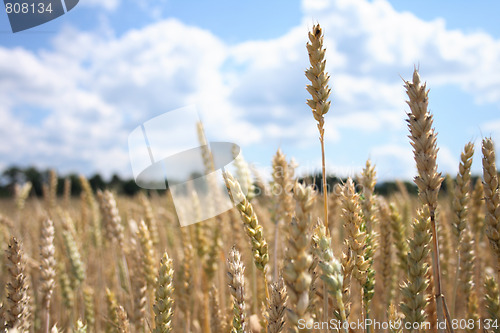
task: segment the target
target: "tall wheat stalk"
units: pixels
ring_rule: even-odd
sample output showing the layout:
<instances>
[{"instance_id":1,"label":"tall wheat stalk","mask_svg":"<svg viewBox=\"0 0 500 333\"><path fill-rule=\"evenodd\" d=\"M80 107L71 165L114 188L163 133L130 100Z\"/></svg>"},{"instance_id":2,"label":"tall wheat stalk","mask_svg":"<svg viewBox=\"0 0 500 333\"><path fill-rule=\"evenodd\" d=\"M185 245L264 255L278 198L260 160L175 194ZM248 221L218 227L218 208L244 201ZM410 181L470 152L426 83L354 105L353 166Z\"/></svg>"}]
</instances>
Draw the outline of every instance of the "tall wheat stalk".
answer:
<instances>
[{"instance_id":1,"label":"tall wheat stalk","mask_svg":"<svg viewBox=\"0 0 500 333\"><path fill-rule=\"evenodd\" d=\"M495 147L491 138L485 138L482 143L483 161L482 159L483 169L484 186L483 186L486 209L485 224L485 232L488 238L491 247L497 259L497 268L500 282L500 201L499 182L497 172L496 164Z\"/></svg>"},{"instance_id":2,"label":"tall wheat stalk","mask_svg":"<svg viewBox=\"0 0 500 333\"><path fill-rule=\"evenodd\" d=\"M432 259L436 298L437 312L438 322L445 322L446 302L442 293L438 238L435 215L438 200L438 193L443 179L437 171L437 165L436 161L437 157L436 133L432 127L433 123L433 116L427 111L428 103L428 91L425 83L421 85L420 76L415 68L413 75L413 82L405 81L405 85L409 99L407 102L410 108L408 115L408 125L410 132L410 138L414 151L414 156L418 171L418 175L414 180L419 190L419 196L422 203L428 206L430 217L433 244L432 249ZM451 318L446 318L449 322L448 325L451 325ZM444 333L444 328L441 328L439 332Z\"/></svg>"},{"instance_id":3,"label":"tall wheat stalk","mask_svg":"<svg viewBox=\"0 0 500 333\"><path fill-rule=\"evenodd\" d=\"M323 46L323 34L322 29L318 23L317 25L313 26L312 32L309 32L309 41L307 47L311 67L305 71L305 75L312 82L307 87L307 91L311 94L312 98L307 100L308 106L312 109L313 115L316 121L320 136L322 159L323 194L324 204L324 222L328 231L328 204L325 155L324 136L324 117L328 111L331 103L328 99L332 90L328 87L329 76L325 69L326 64L325 55L326 50Z\"/></svg>"}]
</instances>

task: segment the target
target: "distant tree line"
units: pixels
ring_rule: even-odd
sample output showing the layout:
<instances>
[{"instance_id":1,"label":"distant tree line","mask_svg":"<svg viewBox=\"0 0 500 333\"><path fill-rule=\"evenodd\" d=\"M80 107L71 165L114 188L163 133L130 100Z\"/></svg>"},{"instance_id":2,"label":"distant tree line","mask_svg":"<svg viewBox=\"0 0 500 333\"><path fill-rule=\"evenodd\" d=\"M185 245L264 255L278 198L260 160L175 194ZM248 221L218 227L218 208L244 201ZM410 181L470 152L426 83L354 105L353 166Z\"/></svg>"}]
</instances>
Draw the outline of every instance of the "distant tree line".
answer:
<instances>
[{"instance_id":1,"label":"distant tree line","mask_svg":"<svg viewBox=\"0 0 500 333\"><path fill-rule=\"evenodd\" d=\"M9 197L14 194L14 184L23 184L27 182L32 182L32 193L37 196L43 196L43 184L48 184L50 169L40 170L35 167L22 168L14 166L8 168L1 173L0 178L0 197ZM132 196L142 189L137 186L133 179L123 179L119 176L115 174L107 181L99 174L93 174L88 180L93 190L104 189L110 189L118 194ZM71 194L74 196L80 195L82 188L78 174L70 174L64 177L58 177L58 185L57 192L60 196L64 190L64 183L65 179L69 179L71 183ZM399 190L397 181L385 181L376 184L375 192L383 196L388 195ZM322 177L321 173L320 173L298 179L309 184L314 184L317 190L322 192ZM336 184L342 184L347 180L329 175L327 178L327 185L328 191L332 191ZM403 184L406 188L409 194L417 194L418 190L415 184L409 181L402 181L399 186ZM448 193L448 182L444 181L442 185L441 192ZM472 182L475 183L479 176L472 176Z\"/></svg>"},{"instance_id":2,"label":"distant tree line","mask_svg":"<svg viewBox=\"0 0 500 333\"><path fill-rule=\"evenodd\" d=\"M43 184L48 184L50 169L44 170L40 170L34 167L21 168L14 166L3 171L0 177L0 197L5 197L12 196L14 192L14 188L15 184L23 184L27 182L32 182L32 194L41 197L43 194ZM88 178L88 180L94 192L100 189L110 189L119 194L132 196L140 190L133 179L123 179L117 175L113 175L109 181L104 180L100 174L95 174ZM62 195L64 190L64 183L67 178L71 183L71 195L76 196L81 193L82 187L79 179L79 175L75 174L70 174L64 177L58 176L58 182L57 191L58 195Z\"/></svg>"},{"instance_id":3,"label":"distant tree line","mask_svg":"<svg viewBox=\"0 0 500 333\"><path fill-rule=\"evenodd\" d=\"M400 186L403 185L410 195L418 195L418 189L413 181L400 181L398 186L398 181L384 181L376 184L375 189L375 193L384 196L386 196L398 191ZM322 192L323 188L322 173L318 173L310 176L300 178L299 181L302 181L308 184L313 184L318 191ZM327 186L329 193L334 189L336 184L344 184L347 180L345 177L344 179L329 175L327 175ZM451 180L454 185L455 179L447 175L446 178L442 183L440 193L444 194L448 194ZM480 178L477 174L476 175L471 176L471 183L475 184ZM356 180L354 180L354 181L356 185Z\"/></svg>"}]
</instances>

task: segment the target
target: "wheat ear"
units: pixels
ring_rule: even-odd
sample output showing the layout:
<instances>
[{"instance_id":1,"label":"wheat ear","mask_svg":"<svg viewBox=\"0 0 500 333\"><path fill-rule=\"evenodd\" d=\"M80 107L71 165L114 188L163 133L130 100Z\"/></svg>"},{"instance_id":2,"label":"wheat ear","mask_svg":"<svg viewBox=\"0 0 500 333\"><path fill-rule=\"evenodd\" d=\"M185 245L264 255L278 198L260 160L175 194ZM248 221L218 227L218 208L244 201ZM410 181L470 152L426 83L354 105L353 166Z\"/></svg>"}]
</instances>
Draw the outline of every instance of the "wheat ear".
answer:
<instances>
[{"instance_id":1,"label":"wheat ear","mask_svg":"<svg viewBox=\"0 0 500 333\"><path fill-rule=\"evenodd\" d=\"M124 250L124 236L123 225L121 224L121 220L114 196L110 191L106 190L103 192L99 191L97 192L101 213L103 220L107 238L113 240L117 242L120 250Z\"/></svg>"},{"instance_id":2,"label":"wheat ear","mask_svg":"<svg viewBox=\"0 0 500 333\"><path fill-rule=\"evenodd\" d=\"M370 307L375 291L375 283L374 256L377 245L377 235L374 230L375 225L379 222L375 210L375 202L374 191L376 183L376 173L375 168L368 159L359 179L359 182L362 187L362 195L361 206L363 214L363 223L362 228L366 233L366 247L364 259L369 263L366 273L367 279L363 286L363 300L366 320L370 318ZM371 326L367 326L367 333L371 333Z\"/></svg>"},{"instance_id":3,"label":"wheat ear","mask_svg":"<svg viewBox=\"0 0 500 333\"><path fill-rule=\"evenodd\" d=\"M327 235L327 231L324 225L318 224L313 235L313 241L315 245L315 251L320 261L318 264L322 271L321 278L325 283L328 289L328 293L332 295L336 301L338 309L338 316L342 321L342 323L346 322L346 312L343 300L342 293L343 282L342 265L334 256L331 244L331 238ZM347 327L344 327L346 332L348 332Z\"/></svg>"},{"instance_id":4,"label":"wheat ear","mask_svg":"<svg viewBox=\"0 0 500 333\"><path fill-rule=\"evenodd\" d=\"M55 275L56 277L55 266L56 262L54 256L55 251L54 242L54 236L55 232L53 224L50 219L44 219L41 230L40 251L41 264L40 267L40 287L43 307L45 314L44 319L45 327L44 325L45 332L49 333L50 327L50 303L55 283Z\"/></svg>"},{"instance_id":5,"label":"wheat ear","mask_svg":"<svg viewBox=\"0 0 500 333\"><path fill-rule=\"evenodd\" d=\"M460 257L459 280L459 288L461 297L465 300L464 304L466 307L473 292L474 284L475 263L474 241L473 236L468 228L462 232L460 246L459 244ZM466 314L471 314L468 310Z\"/></svg>"},{"instance_id":6,"label":"wheat ear","mask_svg":"<svg viewBox=\"0 0 500 333\"><path fill-rule=\"evenodd\" d=\"M290 222L293 214L294 209L293 202L293 197L291 192L293 185L289 167L285 154L283 153L281 149L278 149L272 160L273 174L272 174L274 183L275 191L280 194L278 197L279 213L287 226Z\"/></svg>"},{"instance_id":7,"label":"wheat ear","mask_svg":"<svg viewBox=\"0 0 500 333\"><path fill-rule=\"evenodd\" d=\"M25 205L27 199L31 191L32 187L32 183L30 182L26 182L22 187L17 184L15 185L14 190L14 191L16 206L19 212L22 211Z\"/></svg>"},{"instance_id":8,"label":"wheat ear","mask_svg":"<svg viewBox=\"0 0 500 333\"><path fill-rule=\"evenodd\" d=\"M157 271L155 265L155 254L154 249L149 230L148 230L147 226L142 219L139 225L138 232L137 236L139 241L141 250L143 257L142 256L143 263L143 267L145 274L148 288L152 289L156 283L156 277Z\"/></svg>"},{"instance_id":9,"label":"wheat ear","mask_svg":"<svg viewBox=\"0 0 500 333\"><path fill-rule=\"evenodd\" d=\"M244 266L241 260L241 256L238 250L234 246L230 252L227 261L227 265L228 269L227 274L227 279L230 291L233 298L233 317L231 333L247 333L247 326L245 308L245 287Z\"/></svg>"},{"instance_id":10,"label":"wheat ear","mask_svg":"<svg viewBox=\"0 0 500 333\"><path fill-rule=\"evenodd\" d=\"M402 271L405 271L407 266L407 254L409 250L407 241L406 240L407 237L406 226L396 205L392 203L389 204L390 214L390 219L391 233L396 249L396 253L398 260L398 265Z\"/></svg>"},{"instance_id":11,"label":"wheat ear","mask_svg":"<svg viewBox=\"0 0 500 333\"><path fill-rule=\"evenodd\" d=\"M211 318L210 322L211 328L211 332L226 332L225 321L226 319L222 313L221 310L218 299L219 297L217 288L214 286L210 287L209 296L210 310Z\"/></svg>"},{"instance_id":12,"label":"wheat ear","mask_svg":"<svg viewBox=\"0 0 500 333\"><path fill-rule=\"evenodd\" d=\"M150 202L147 196L142 192L140 192L139 199L141 203L142 209L143 207L144 220L150 231L152 241L154 246L158 246L160 240L159 236L160 234L158 230L158 223L156 219Z\"/></svg>"},{"instance_id":13,"label":"wheat ear","mask_svg":"<svg viewBox=\"0 0 500 333\"><path fill-rule=\"evenodd\" d=\"M85 321L86 325L89 329L90 332L94 332L95 320L95 315L94 296L94 292L92 288L87 286L83 289L83 293L85 310Z\"/></svg>"},{"instance_id":14,"label":"wheat ear","mask_svg":"<svg viewBox=\"0 0 500 333\"><path fill-rule=\"evenodd\" d=\"M249 236L252 248L253 257L256 268L262 271L264 279L266 298L268 299L269 295L267 279L268 265L269 260L268 245L263 234L263 229L259 222L252 205L243 193L239 184L227 170L224 174L224 178L228 189L237 208L240 213L247 235Z\"/></svg>"},{"instance_id":15,"label":"wheat ear","mask_svg":"<svg viewBox=\"0 0 500 333\"><path fill-rule=\"evenodd\" d=\"M83 323L79 318L76 322L75 327L73 332L76 333L87 333L87 325ZM52 329L51 333L56 333L58 332L56 327L54 326Z\"/></svg>"},{"instance_id":16,"label":"wheat ear","mask_svg":"<svg viewBox=\"0 0 500 333\"><path fill-rule=\"evenodd\" d=\"M279 333L283 331L285 323L285 315L287 299L288 299L283 278L280 276L276 282L270 285L270 298L268 301L269 307L267 313L267 333Z\"/></svg>"},{"instance_id":17,"label":"wheat ear","mask_svg":"<svg viewBox=\"0 0 500 333\"><path fill-rule=\"evenodd\" d=\"M413 237L409 242L409 246L410 250L408 256L407 280L404 284L401 289L403 300L400 307L405 317L405 322L410 324L411 328L415 322L421 324L426 320L425 308L427 303L426 290L428 283L426 275L429 268L426 261L430 248L431 235L429 232L430 221L428 211L419 210L417 214L418 215L413 225Z\"/></svg>"},{"instance_id":18,"label":"wheat ear","mask_svg":"<svg viewBox=\"0 0 500 333\"><path fill-rule=\"evenodd\" d=\"M75 299L74 291L72 287L70 279L63 263L59 263L57 272L58 274L62 297L63 303L68 309L74 309L74 297Z\"/></svg>"},{"instance_id":19,"label":"wheat ear","mask_svg":"<svg viewBox=\"0 0 500 333\"><path fill-rule=\"evenodd\" d=\"M62 235L71 267L72 273L74 277L79 286L84 280L85 278L85 267L81 258L81 254L73 233L70 229L71 229L71 220L66 220L67 228L70 228L62 231Z\"/></svg>"},{"instance_id":20,"label":"wheat ear","mask_svg":"<svg viewBox=\"0 0 500 333\"><path fill-rule=\"evenodd\" d=\"M389 307L388 315L390 327L389 325L389 332L392 333L401 333L402 331L402 327L400 315L397 311L397 308L392 303Z\"/></svg>"},{"instance_id":21,"label":"wheat ear","mask_svg":"<svg viewBox=\"0 0 500 333\"><path fill-rule=\"evenodd\" d=\"M483 169L483 174L484 182L483 186L486 209L485 224L486 228L485 229L489 242L498 262L497 267L500 277L500 193L498 187L498 178L496 165L495 148L491 138L485 138L482 143L483 161L482 159Z\"/></svg>"},{"instance_id":22,"label":"wheat ear","mask_svg":"<svg viewBox=\"0 0 500 333\"><path fill-rule=\"evenodd\" d=\"M457 174L455 192L453 203L454 216L453 217L453 232L456 238L456 240L460 245L460 236L467 225L468 210L469 206L470 196L469 192L471 187L470 183L471 173L472 158L474 151L474 144L470 142L465 145L464 150L461 154L461 158L459 166L459 171Z\"/></svg>"},{"instance_id":23,"label":"wheat ear","mask_svg":"<svg viewBox=\"0 0 500 333\"><path fill-rule=\"evenodd\" d=\"M118 306L117 310L117 316L119 324L118 329L120 333L130 333L130 325L127 313L123 306Z\"/></svg>"},{"instance_id":24,"label":"wheat ear","mask_svg":"<svg viewBox=\"0 0 500 333\"><path fill-rule=\"evenodd\" d=\"M148 286L144 268L141 249L137 242L137 238L135 237L130 238L132 265L133 269L131 272L131 283L133 299L133 308L134 312L132 317L136 332L143 333L145 332L146 313L147 301L147 288Z\"/></svg>"},{"instance_id":25,"label":"wheat ear","mask_svg":"<svg viewBox=\"0 0 500 333\"><path fill-rule=\"evenodd\" d=\"M93 241L96 246L99 247L103 244L102 243L101 222L99 216L99 209L96 202L91 186L87 179L82 175L79 176L80 183L82 187L82 199L90 209L92 220L92 231Z\"/></svg>"},{"instance_id":26,"label":"wheat ear","mask_svg":"<svg viewBox=\"0 0 500 333\"><path fill-rule=\"evenodd\" d=\"M413 82L405 81L405 85L409 99L407 102L410 108L408 115L408 128L409 126L411 144L414 150L414 156L418 171L418 175L414 180L419 190L419 196L423 204L427 205L429 210L433 243L432 250L432 259L436 298L437 314L439 322L444 322L445 318L445 300L442 294L438 238L435 216L435 212L438 200L438 193L443 179L437 171L437 164L436 162L438 149L436 143L436 134L433 128L433 116L427 111L428 103L428 91L425 83L421 84L420 77L416 68L413 74ZM440 333L444 333L444 329L440 329Z\"/></svg>"},{"instance_id":27,"label":"wheat ear","mask_svg":"<svg viewBox=\"0 0 500 333\"><path fill-rule=\"evenodd\" d=\"M392 238L390 209L387 203L384 199L379 199L378 203L380 219L380 251L379 255L380 265L380 284L382 288L384 296L382 297L383 302L382 304L383 308L388 307L392 301L394 294L393 289L395 272L397 272L393 264L393 251L391 239Z\"/></svg>"},{"instance_id":28,"label":"wheat ear","mask_svg":"<svg viewBox=\"0 0 500 333\"><path fill-rule=\"evenodd\" d=\"M285 228L285 232L287 232L294 210L294 205L291 190L293 186L292 179L293 170L291 170L284 154L281 149L278 149L272 160L272 165L273 171L272 175L273 179L273 192L278 193L278 199L276 204L277 208L273 215L273 219L275 223L274 234L274 244L273 259L274 265L273 276L275 281L278 278L279 272L278 258L282 256L283 251L281 246L280 227L284 222Z\"/></svg>"},{"instance_id":29,"label":"wheat ear","mask_svg":"<svg viewBox=\"0 0 500 333\"><path fill-rule=\"evenodd\" d=\"M108 314L106 329L106 333L113 333L117 332L120 325L118 314L118 308L119 306L116 297L115 293L108 288L106 288L106 302L107 306Z\"/></svg>"},{"instance_id":30,"label":"wheat ear","mask_svg":"<svg viewBox=\"0 0 500 333\"><path fill-rule=\"evenodd\" d=\"M22 245L16 238L12 237L8 245L6 252L6 264L8 272L8 280L6 288L7 296L3 310L3 320L5 320L5 326L1 323L2 328L16 328L21 332L29 331L30 326L29 317L27 289L25 267L25 263L23 257Z\"/></svg>"},{"instance_id":31,"label":"wheat ear","mask_svg":"<svg viewBox=\"0 0 500 333\"><path fill-rule=\"evenodd\" d=\"M300 201L304 207L301 210L302 218L293 218L289 228L288 244L283 271L283 275L287 288L290 304L287 314L289 320L290 332L298 332L299 319L303 319L307 322L312 319L306 314L309 304L309 291L312 279L309 270L313 262L310 252L309 219L305 217L308 213L304 214L303 210L312 199L313 195L310 197L305 194L308 192L304 191L297 191L297 196L305 195Z\"/></svg>"},{"instance_id":32,"label":"wheat ear","mask_svg":"<svg viewBox=\"0 0 500 333\"><path fill-rule=\"evenodd\" d=\"M483 214L484 208L484 195L483 184L480 178L476 180L474 185L474 189L472 190L470 206L469 212L470 216L471 229L476 239L480 237L483 231L484 225L484 218Z\"/></svg>"},{"instance_id":33,"label":"wheat ear","mask_svg":"<svg viewBox=\"0 0 500 333\"><path fill-rule=\"evenodd\" d=\"M173 264L167 253L165 251L160 263L155 294L155 302L153 307L155 315L155 328L152 333L168 333L172 331L173 304L174 306L173 294L174 290L173 285Z\"/></svg>"},{"instance_id":34,"label":"wheat ear","mask_svg":"<svg viewBox=\"0 0 500 333\"><path fill-rule=\"evenodd\" d=\"M255 196L255 188L254 183L250 169L248 163L247 163L237 145L233 145L232 153L234 160L234 165L236 169L237 178L241 180L244 184L243 188L247 191L247 198L250 202Z\"/></svg>"},{"instance_id":35,"label":"wheat ear","mask_svg":"<svg viewBox=\"0 0 500 333\"><path fill-rule=\"evenodd\" d=\"M485 280L484 286L485 290L485 304L486 310L491 320L496 323L500 322L500 305L499 298L500 294L499 291L498 284L493 277L487 276ZM495 332L499 331L498 327Z\"/></svg>"},{"instance_id":36,"label":"wheat ear","mask_svg":"<svg viewBox=\"0 0 500 333\"><path fill-rule=\"evenodd\" d=\"M352 252L354 263L354 268L352 274L358 281L362 287L366 281L367 277L366 273L370 263L365 259L366 255L366 233L363 229L362 225L363 221L361 216L362 212L359 203L359 196L355 191L354 184L351 178L348 178L342 192L342 215L345 223L344 225L346 232L349 247Z\"/></svg>"},{"instance_id":37,"label":"wheat ear","mask_svg":"<svg viewBox=\"0 0 500 333\"><path fill-rule=\"evenodd\" d=\"M452 202L452 206L454 213L452 219L452 230L455 237L455 241L458 246L457 257L457 264L452 306L452 314L454 314L457 303L457 291L459 280L460 271L462 270L462 266L467 263L463 262L461 257L463 244L462 236L467 226L467 221L469 217L468 213L470 197L470 183L472 159L474 151L474 145L470 142L465 145L464 150L461 154L461 158L459 166L459 170L456 177L456 184Z\"/></svg>"}]
</instances>

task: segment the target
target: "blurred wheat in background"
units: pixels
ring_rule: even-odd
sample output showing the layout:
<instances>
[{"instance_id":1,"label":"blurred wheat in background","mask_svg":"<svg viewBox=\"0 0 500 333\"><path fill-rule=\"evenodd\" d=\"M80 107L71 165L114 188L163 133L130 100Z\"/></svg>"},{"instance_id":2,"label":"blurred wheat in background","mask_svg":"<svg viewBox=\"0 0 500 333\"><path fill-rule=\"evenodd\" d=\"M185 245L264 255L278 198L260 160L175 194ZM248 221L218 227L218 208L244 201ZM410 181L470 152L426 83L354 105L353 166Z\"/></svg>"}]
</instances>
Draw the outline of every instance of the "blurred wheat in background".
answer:
<instances>
[{"instance_id":1,"label":"blurred wheat in background","mask_svg":"<svg viewBox=\"0 0 500 333\"><path fill-rule=\"evenodd\" d=\"M438 151L432 115L428 110L429 92L415 69L412 80L404 82L408 97L408 127L418 173L414 180L418 188L418 196L413 196L402 183L394 194L383 196L376 193L376 167L368 160L363 171L354 179L349 178L328 189L324 155L325 117L330 107L329 75L325 71L326 51L323 46L323 30L316 24L309 34L307 46L311 66L306 72L311 99L307 101L318 127L323 161L322 187L318 189L310 182L297 180L294 164L279 148L272 162L272 181L266 184L258 174L252 175L246 162L239 156L235 169L224 173L225 184L235 203L235 208L212 219L180 228L170 195L142 192L134 197L119 196L108 190L93 192L87 179L80 177L82 192L80 198L71 197L69 180L64 183L64 197L57 197L58 179L54 171L45 186L43 201L30 197L31 183L17 186L14 198L0 201L0 245L2 249L0 277L0 328L7 332L266 332L442 332L499 332L500 224L500 196L493 140L486 138L482 142L483 181L470 177L475 146L465 143L456 178L447 177L447 193L439 192L443 178L436 163ZM367 319L380 322L403 323L383 328L369 326L352 328L324 326L332 319L344 323ZM193 191L191 209L196 213L204 210ZM232 173L236 173L249 191L246 195ZM205 154L207 172L214 168L209 154Z\"/></svg>"}]
</instances>

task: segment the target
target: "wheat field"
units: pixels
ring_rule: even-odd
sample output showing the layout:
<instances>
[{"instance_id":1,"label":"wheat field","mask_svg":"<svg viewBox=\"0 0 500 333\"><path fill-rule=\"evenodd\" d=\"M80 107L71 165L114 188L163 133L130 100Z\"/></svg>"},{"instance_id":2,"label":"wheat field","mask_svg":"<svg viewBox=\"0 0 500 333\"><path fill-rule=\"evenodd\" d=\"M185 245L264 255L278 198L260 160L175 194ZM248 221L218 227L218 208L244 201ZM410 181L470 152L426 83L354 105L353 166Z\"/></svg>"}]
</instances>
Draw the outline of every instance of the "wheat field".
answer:
<instances>
[{"instance_id":1,"label":"wheat field","mask_svg":"<svg viewBox=\"0 0 500 333\"><path fill-rule=\"evenodd\" d=\"M64 196L57 196L57 176L54 171L44 188L43 200L31 195L31 184L18 185L13 198L0 201L0 302L0 328L6 332L269 332L499 332L500 296L498 285L500 268L500 196L493 140L483 138L481 151L471 143L464 143L457 175L446 179L447 193L439 192L445 177L439 173L436 159L438 152L432 114L428 110L428 90L416 69L411 80L403 81L408 97L407 121L409 133L408 149L413 149L417 174L414 180L419 194L413 196L401 182L396 192L385 197L376 193L376 167L369 160L361 173L353 179L349 178L326 191L325 136L324 126L330 107L329 75L325 71L326 51L323 45L323 32L318 23L309 32L306 50L311 63L305 74L310 82L306 89L312 96L307 102L317 123L322 159L322 186L319 190L307 181L298 182L295 164L279 148L272 161L272 180L266 183L260 175L252 173L244 159L237 160L235 172L249 190L245 195L242 186L230 172L224 173L224 182L235 203L233 209L211 219L181 228L169 193L142 192L134 197L119 196L108 190L93 192L87 178L79 177L83 190L80 197L71 197L66 183ZM471 181L472 158L482 158L483 178ZM196 213L205 209L193 194L191 209ZM210 171L210 154L205 154L205 165Z\"/></svg>"}]
</instances>

